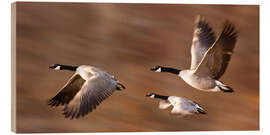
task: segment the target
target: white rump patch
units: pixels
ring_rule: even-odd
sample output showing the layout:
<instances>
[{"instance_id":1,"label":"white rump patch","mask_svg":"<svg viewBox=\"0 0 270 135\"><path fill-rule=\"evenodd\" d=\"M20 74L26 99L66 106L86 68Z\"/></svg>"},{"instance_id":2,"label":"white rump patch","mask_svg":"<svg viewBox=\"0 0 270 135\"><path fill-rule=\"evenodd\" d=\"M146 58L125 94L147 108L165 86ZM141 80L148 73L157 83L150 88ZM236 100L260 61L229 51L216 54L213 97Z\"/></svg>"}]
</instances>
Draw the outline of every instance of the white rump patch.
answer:
<instances>
[{"instance_id":1,"label":"white rump patch","mask_svg":"<svg viewBox=\"0 0 270 135\"><path fill-rule=\"evenodd\" d=\"M195 107L200 109L203 110L205 110L197 104L196 103Z\"/></svg>"},{"instance_id":2,"label":"white rump patch","mask_svg":"<svg viewBox=\"0 0 270 135\"><path fill-rule=\"evenodd\" d=\"M220 91L222 90L218 87L220 87L224 90L231 90L227 87L226 86L226 85L221 82L217 80L215 80L216 84L216 87L210 90L214 92Z\"/></svg>"},{"instance_id":3,"label":"white rump patch","mask_svg":"<svg viewBox=\"0 0 270 135\"><path fill-rule=\"evenodd\" d=\"M154 94L149 97L151 98L155 98L155 95Z\"/></svg>"},{"instance_id":4,"label":"white rump patch","mask_svg":"<svg viewBox=\"0 0 270 135\"><path fill-rule=\"evenodd\" d=\"M221 91L218 86L216 86L212 89L210 89L210 91L215 92Z\"/></svg>"},{"instance_id":5,"label":"white rump patch","mask_svg":"<svg viewBox=\"0 0 270 135\"><path fill-rule=\"evenodd\" d=\"M230 90L228 87L222 86L221 85L222 89L226 90Z\"/></svg>"},{"instance_id":6,"label":"white rump patch","mask_svg":"<svg viewBox=\"0 0 270 135\"><path fill-rule=\"evenodd\" d=\"M217 80L215 80L216 84L216 85L221 86L227 86L221 82Z\"/></svg>"},{"instance_id":7,"label":"white rump patch","mask_svg":"<svg viewBox=\"0 0 270 135\"><path fill-rule=\"evenodd\" d=\"M161 72L161 68L159 68L154 72Z\"/></svg>"}]
</instances>

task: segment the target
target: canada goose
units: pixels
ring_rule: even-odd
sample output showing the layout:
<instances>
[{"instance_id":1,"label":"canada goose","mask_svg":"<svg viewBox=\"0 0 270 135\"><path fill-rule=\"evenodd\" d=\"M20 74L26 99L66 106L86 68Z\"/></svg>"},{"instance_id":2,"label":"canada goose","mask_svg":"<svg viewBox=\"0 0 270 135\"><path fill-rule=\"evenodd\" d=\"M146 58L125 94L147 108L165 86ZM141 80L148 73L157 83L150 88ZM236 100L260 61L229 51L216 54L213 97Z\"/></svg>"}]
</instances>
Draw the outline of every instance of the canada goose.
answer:
<instances>
[{"instance_id":1,"label":"canada goose","mask_svg":"<svg viewBox=\"0 0 270 135\"><path fill-rule=\"evenodd\" d=\"M235 46L237 36L237 32L235 29L233 24L228 21L225 22L223 29L219 37L216 39L215 35L211 28L205 20L204 16L198 16L195 21L195 25L192 43L191 50L191 56L192 56L190 69L186 70L181 70L173 68L168 67L158 66L151 68L151 71L160 72L166 72L178 75L180 77L188 84L193 87L200 90L217 92L218 91L229 92L233 92L232 88L224 84L218 80L224 73L228 65L231 58L231 55Z\"/></svg>"},{"instance_id":2,"label":"canada goose","mask_svg":"<svg viewBox=\"0 0 270 135\"><path fill-rule=\"evenodd\" d=\"M75 66L71 66L56 64L48 67L55 70L66 70L75 71L75 73L58 93L54 97L49 100L48 105L55 106L64 105L63 114L66 116L64 117L73 119L74 117L79 118L80 116L83 117L94 109L104 100L109 97L113 93L115 89L118 90L125 89L125 87L120 83L111 75L95 67L86 65Z\"/></svg>"},{"instance_id":3,"label":"canada goose","mask_svg":"<svg viewBox=\"0 0 270 135\"><path fill-rule=\"evenodd\" d=\"M193 101L187 99L183 97L173 96L167 96L159 95L154 93L150 93L145 96L152 98L157 98L161 99L159 103L159 109L166 109L171 106L173 106L173 109L171 111L172 114L175 114L188 115L200 113L201 114L206 114L206 113L202 107L198 104Z\"/></svg>"}]
</instances>

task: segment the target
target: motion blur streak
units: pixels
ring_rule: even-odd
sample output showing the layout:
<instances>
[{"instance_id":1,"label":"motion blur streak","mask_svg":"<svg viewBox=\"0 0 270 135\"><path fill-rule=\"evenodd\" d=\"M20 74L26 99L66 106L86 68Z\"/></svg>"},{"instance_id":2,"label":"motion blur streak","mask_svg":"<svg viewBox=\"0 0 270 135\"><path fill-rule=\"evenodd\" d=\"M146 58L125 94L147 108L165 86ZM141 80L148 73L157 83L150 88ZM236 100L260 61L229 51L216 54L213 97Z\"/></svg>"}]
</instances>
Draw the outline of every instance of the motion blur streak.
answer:
<instances>
[{"instance_id":1,"label":"motion blur streak","mask_svg":"<svg viewBox=\"0 0 270 135\"><path fill-rule=\"evenodd\" d=\"M259 130L259 6L201 5L195 5L123 4L73 3L47 3L17 2L17 9L17 99L17 132L108 132L131 131L166 131L231 130ZM198 91L184 83L180 78L166 74L155 74L148 69L158 64L176 67L188 68L190 64L190 47L192 39L194 17L199 14L204 15L217 34L221 32L222 26L226 19L234 23L239 32L238 41L228 68L220 80L225 82L235 89L235 93L210 93ZM51 71L48 66L55 63L60 63L70 65L78 65L87 64L99 67L112 74L128 88L117 93L106 100L93 112L82 119L74 120L68 120L60 113L61 108L54 109L47 106L46 101L56 93L64 85L67 80L61 78L68 78L72 76L72 72ZM166 95L174 95L188 98L200 103L205 109L208 114L185 118L179 118L168 114L168 110L159 110L156 103L143 95L149 92L154 92Z\"/></svg>"}]
</instances>

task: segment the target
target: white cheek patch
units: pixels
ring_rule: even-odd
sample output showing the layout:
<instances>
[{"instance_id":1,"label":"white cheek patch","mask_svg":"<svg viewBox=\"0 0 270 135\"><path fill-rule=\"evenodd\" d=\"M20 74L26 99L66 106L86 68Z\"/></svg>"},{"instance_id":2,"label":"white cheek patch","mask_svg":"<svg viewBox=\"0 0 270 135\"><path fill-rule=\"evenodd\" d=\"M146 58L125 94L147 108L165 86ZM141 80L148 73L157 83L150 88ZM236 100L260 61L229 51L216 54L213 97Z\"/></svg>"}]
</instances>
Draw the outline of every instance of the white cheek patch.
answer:
<instances>
[{"instance_id":1,"label":"white cheek patch","mask_svg":"<svg viewBox=\"0 0 270 135\"><path fill-rule=\"evenodd\" d=\"M154 72L161 72L161 68L159 68Z\"/></svg>"},{"instance_id":2,"label":"white cheek patch","mask_svg":"<svg viewBox=\"0 0 270 135\"><path fill-rule=\"evenodd\" d=\"M151 95L150 98L154 98L155 96L156 95Z\"/></svg>"},{"instance_id":3,"label":"white cheek patch","mask_svg":"<svg viewBox=\"0 0 270 135\"><path fill-rule=\"evenodd\" d=\"M60 66L55 67L57 68L53 68L56 70L60 70Z\"/></svg>"}]
</instances>

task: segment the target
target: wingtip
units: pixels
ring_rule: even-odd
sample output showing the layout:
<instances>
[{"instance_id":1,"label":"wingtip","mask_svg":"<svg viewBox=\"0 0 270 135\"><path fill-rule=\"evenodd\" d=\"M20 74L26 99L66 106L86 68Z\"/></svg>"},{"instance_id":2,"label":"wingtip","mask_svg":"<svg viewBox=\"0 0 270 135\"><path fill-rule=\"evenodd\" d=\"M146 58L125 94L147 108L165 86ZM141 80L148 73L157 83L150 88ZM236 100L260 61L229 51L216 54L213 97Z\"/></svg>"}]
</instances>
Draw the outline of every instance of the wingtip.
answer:
<instances>
[{"instance_id":1,"label":"wingtip","mask_svg":"<svg viewBox=\"0 0 270 135\"><path fill-rule=\"evenodd\" d=\"M195 19L194 23L195 22L196 25L198 23L205 20L205 16L198 14L200 15L196 15Z\"/></svg>"},{"instance_id":2,"label":"wingtip","mask_svg":"<svg viewBox=\"0 0 270 135\"><path fill-rule=\"evenodd\" d=\"M236 40L236 38L238 35L238 31L235 27L235 26L231 21L227 20L226 20L223 26L223 29L222 34L226 34L227 35L235 40Z\"/></svg>"},{"instance_id":3,"label":"wingtip","mask_svg":"<svg viewBox=\"0 0 270 135\"><path fill-rule=\"evenodd\" d=\"M228 93L232 93L236 92L232 89L228 90L223 90L223 92Z\"/></svg>"},{"instance_id":4,"label":"wingtip","mask_svg":"<svg viewBox=\"0 0 270 135\"><path fill-rule=\"evenodd\" d=\"M199 110L197 111L201 114L205 114L203 115L207 114L204 110Z\"/></svg>"},{"instance_id":5,"label":"wingtip","mask_svg":"<svg viewBox=\"0 0 270 135\"><path fill-rule=\"evenodd\" d=\"M46 104L50 107L57 107L57 102L52 99L47 99Z\"/></svg>"},{"instance_id":6,"label":"wingtip","mask_svg":"<svg viewBox=\"0 0 270 135\"><path fill-rule=\"evenodd\" d=\"M231 30L231 32L234 32L238 30L235 30L235 26L234 23L230 22L232 21L226 20L223 25L223 29L229 31Z\"/></svg>"}]
</instances>

